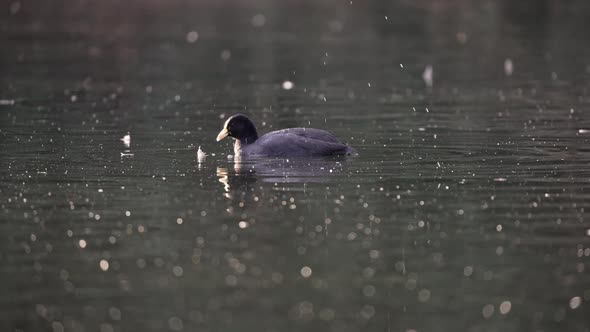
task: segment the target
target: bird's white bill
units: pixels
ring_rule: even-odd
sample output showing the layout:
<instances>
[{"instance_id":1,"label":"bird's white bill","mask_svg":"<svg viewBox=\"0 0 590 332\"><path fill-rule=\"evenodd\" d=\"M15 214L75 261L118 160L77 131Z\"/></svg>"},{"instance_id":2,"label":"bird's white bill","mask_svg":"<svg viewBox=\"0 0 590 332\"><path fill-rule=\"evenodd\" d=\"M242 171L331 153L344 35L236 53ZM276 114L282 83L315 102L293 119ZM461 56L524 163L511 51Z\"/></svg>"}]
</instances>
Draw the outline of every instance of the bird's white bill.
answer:
<instances>
[{"instance_id":1,"label":"bird's white bill","mask_svg":"<svg viewBox=\"0 0 590 332\"><path fill-rule=\"evenodd\" d=\"M216 141L220 141L229 135L229 130L228 132L227 128L223 128L217 136Z\"/></svg>"}]
</instances>

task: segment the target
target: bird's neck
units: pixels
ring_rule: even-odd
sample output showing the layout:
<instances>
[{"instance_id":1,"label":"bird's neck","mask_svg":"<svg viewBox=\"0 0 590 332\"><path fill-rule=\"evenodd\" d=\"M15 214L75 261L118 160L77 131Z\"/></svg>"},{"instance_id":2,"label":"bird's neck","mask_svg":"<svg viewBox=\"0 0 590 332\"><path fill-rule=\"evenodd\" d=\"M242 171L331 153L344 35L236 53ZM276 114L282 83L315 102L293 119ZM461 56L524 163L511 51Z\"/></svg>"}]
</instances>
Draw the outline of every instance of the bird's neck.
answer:
<instances>
[{"instance_id":1,"label":"bird's neck","mask_svg":"<svg viewBox=\"0 0 590 332\"><path fill-rule=\"evenodd\" d=\"M255 133L255 134L249 137L240 139L235 139L234 146L234 151L235 155L237 155L241 154L243 148L247 146L248 145L253 144L258 138L257 133Z\"/></svg>"}]
</instances>

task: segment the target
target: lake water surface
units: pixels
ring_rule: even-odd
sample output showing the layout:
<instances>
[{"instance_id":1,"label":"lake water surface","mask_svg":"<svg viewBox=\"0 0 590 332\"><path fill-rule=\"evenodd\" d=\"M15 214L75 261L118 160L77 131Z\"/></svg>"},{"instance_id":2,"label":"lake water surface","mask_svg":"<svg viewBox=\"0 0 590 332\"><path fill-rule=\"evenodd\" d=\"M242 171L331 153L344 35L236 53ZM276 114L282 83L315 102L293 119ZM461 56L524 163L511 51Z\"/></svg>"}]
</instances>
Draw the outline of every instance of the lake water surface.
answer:
<instances>
[{"instance_id":1,"label":"lake water surface","mask_svg":"<svg viewBox=\"0 0 590 332\"><path fill-rule=\"evenodd\" d=\"M484 1L478 4L460 1L401 1L395 5L377 1L271 2L228 1L220 3L149 1L102 1L14 2L1 5L0 36L4 46L0 56L0 329L8 331L589 331L590 269L590 77L590 6L584 1ZM248 114L262 132L298 126L326 129L357 149L359 157L338 159L274 159L239 163L227 156L233 152L229 141L214 142L226 118L237 112ZM199 145L209 155L200 163L196 155Z\"/></svg>"}]
</instances>

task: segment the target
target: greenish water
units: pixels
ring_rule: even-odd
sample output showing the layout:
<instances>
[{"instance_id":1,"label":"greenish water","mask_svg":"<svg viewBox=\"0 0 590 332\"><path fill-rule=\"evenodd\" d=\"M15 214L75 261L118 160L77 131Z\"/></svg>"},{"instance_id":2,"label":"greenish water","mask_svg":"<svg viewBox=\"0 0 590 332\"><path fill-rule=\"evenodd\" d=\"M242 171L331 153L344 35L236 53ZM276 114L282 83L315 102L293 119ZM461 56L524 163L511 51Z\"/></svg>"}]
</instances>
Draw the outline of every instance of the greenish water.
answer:
<instances>
[{"instance_id":1,"label":"greenish water","mask_svg":"<svg viewBox=\"0 0 590 332\"><path fill-rule=\"evenodd\" d=\"M0 327L5 331L587 331L590 298L590 226L586 213L590 206L590 82L589 6L584 2L422 2L339 2L273 3L113 2L64 1L56 3L7 3L0 15L0 36L2 40L0 88ZM237 112L249 114L261 133L301 125L328 130L358 150L358 158L271 160L237 163L227 155L233 152L229 141L214 142L226 118ZM209 155L200 163L196 155L199 145ZM129 147L121 138L130 133Z\"/></svg>"}]
</instances>

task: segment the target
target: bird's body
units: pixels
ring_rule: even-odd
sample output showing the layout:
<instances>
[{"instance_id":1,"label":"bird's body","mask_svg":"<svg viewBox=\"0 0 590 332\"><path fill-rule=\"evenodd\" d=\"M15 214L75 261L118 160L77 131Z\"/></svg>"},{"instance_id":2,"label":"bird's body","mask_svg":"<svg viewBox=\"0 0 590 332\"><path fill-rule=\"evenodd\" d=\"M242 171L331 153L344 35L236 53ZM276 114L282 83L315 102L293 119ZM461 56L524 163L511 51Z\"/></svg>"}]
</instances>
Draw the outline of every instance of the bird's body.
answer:
<instances>
[{"instance_id":1,"label":"bird's body","mask_svg":"<svg viewBox=\"0 0 590 332\"><path fill-rule=\"evenodd\" d=\"M344 155L351 150L348 146L337 140L334 136L327 132L322 130L310 128L291 128L270 132L258 138L254 144L242 144L238 139L234 144L234 150L235 154L244 155L258 155L284 157L295 156L313 156Z\"/></svg>"},{"instance_id":2,"label":"bird's body","mask_svg":"<svg viewBox=\"0 0 590 332\"><path fill-rule=\"evenodd\" d=\"M218 141L227 136L235 137L234 150L235 155L240 156L290 157L313 157L339 155L351 155L356 153L354 149L341 142L333 135L323 130L310 128L291 128L270 132L259 137L253 124L246 116L239 114L233 116L226 121L223 129L218 136Z\"/></svg>"}]
</instances>

